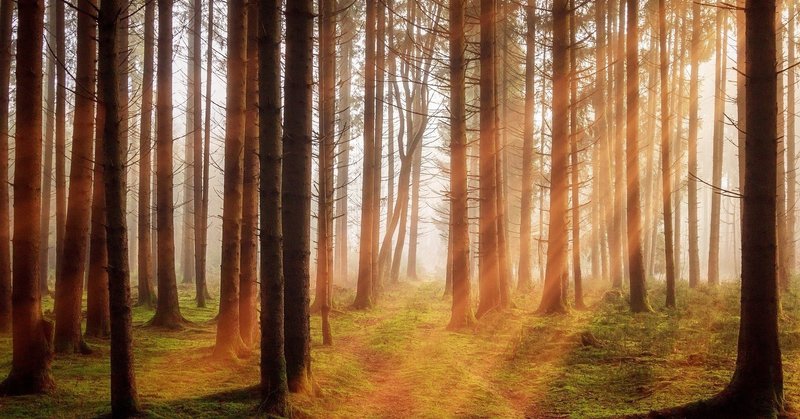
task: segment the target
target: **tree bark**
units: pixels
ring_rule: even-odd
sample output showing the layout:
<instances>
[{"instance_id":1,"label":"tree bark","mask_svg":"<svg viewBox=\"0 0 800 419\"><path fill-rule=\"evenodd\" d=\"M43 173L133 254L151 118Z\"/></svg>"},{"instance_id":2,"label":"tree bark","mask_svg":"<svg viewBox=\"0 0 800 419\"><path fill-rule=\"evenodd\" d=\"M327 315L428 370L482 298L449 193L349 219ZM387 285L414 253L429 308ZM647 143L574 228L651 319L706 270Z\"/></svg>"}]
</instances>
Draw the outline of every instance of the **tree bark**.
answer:
<instances>
[{"instance_id":1,"label":"tree bark","mask_svg":"<svg viewBox=\"0 0 800 419\"><path fill-rule=\"evenodd\" d=\"M139 146L140 164L139 168L138 231L138 294L137 305L152 308L156 306L156 299L153 283L152 239L150 208L151 196L152 144L153 83L154 34L155 16L155 2L150 1L145 4L144 15L144 54L142 88L142 97Z\"/></svg>"},{"instance_id":2,"label":"tree bark","mask_svg":"<svg viewBox=\"0 0 800 419\"><path fill-rule=\"evenodd\" d=\"M10 1L1 1L0 6L0 333L10 332L12 328L12 300L11 245L8 172L9 168L9 96L10 65L12 58L11 43L12 19L14 3Z\"/></svg>"},{"instance_id":3,"label":"tree bark","mask_svg":"<svg viewBox=\"0 0 800 419\"><path fill-rule=\"evenodd\" d=\"M700 45L702 33L700 4L695 2L692 6L692 36L690 52L690 78L688 140L688 222L689 280L689 287L696 287L699 283L700 268L698 238L698 212L697 181L696 177L698 173L697 154L698 125L699 77L699 63Z\"/></svg>"},{"instance_id":4,"label":"tree bark","mask_svg":"<svg viewBox=\"0 0 800 419\"><path fill-rule=\"evenodd\" d=\"M55 387L51 371L53 330L51 323L43 318L41 309L40 276L38 257L40 244L39 217L41 209L42 122L42 54L44 22L44 4L42 0L21 0L17 2L18 12L18 25L16 79L16 138L14 186L14 215L12 321L13 349L11 368L8 376L0 385L0 395L17 395L51 392Z\"/></svg>"},{"instance_id":5,"label":"tree bark","mask_svg":"<svg viewBox=\"0 0 800 419\"><path fill-rule=\"evenodd\" d=\"M672 240L673 236L672 225L672 215L671 196L672 192L671 179L671 168L672 162L670 152L670 122L668 80L668 65L666 11L666 0L658 0L659 51L660 64L661 146L662 194L663 221L664 225L666 283L666 307L675 308L675 272Z\"/></svg>"},{"instance_id":6,"label":"tree bark","mask_svg":"<svg viewBox=\"0 0 800 419\"><path fill-rule=\"evenodd\" d=\"M575 299L575 306L579 309L586 308L583 299L581 261L581 232L580 225L581 221L580 202L580 169L578 135L577 109L578 101L577 58L576 43L577 31L575 15L574 11L570 15L569 21L570 31L570 45L569 49L570 63L570 130L569 134L570 142L570 161L571 223L572 249L572 265ZM570 9L575 10L575 1L571 0Z\"/></svg>"},{"instance_id":7,"label":"tree bark","mask_svg":"<svg viewBox=\"0 0 800 419\"><path fill-rule=\"evenodd\" d=\"M726 16L727 12L717 8L716 27L716 63L715 86L714 121L712 167L712 188L710 230L708 264L708 285L715 286L719 284L719 259L721 212L721 196L718 188L721 188L724 145L724 128L726 88L727 60L727 21Z\"/></svg>"},{"instance_id":8,"label":"tree bark","mask_svg":"<svg viewBox=\"0 0 800 419\"><path fill-rule=\"evenodd\" d=\"M525 6L527 27L526 38L525 83L525 114L523 131L522 178L522 185L520 215L520 248L517 290L523 292L528 292L532 291L531 244L532 234L531 230L533 201L534 193L533 189L534 163L534 141L535 129L534 125L535 101L535 44L536 14L535 5L530 2Z\"/></svg>"},{"instance_id":9,"label":"tree bark","mask_svg":"<svg viewBox=\"0 0 800 419\"><path fill-rule=\"evenodd\" d=\"M312 63L314 18L311 0L301 0L286 3L286 71L284 93L284 108L285 112L283 140L284 148L282 190L283 198L282 217L284 226L293 233L285 237L283 260L285 276L285 344L289 389L293 392L307 392L311 390L311 373L309 307L309 281L311 178L312 136L312 99L313 73ZM371 267L367 264L362 267L365 272L371 272Z\"/></svg>"}]
</instances>

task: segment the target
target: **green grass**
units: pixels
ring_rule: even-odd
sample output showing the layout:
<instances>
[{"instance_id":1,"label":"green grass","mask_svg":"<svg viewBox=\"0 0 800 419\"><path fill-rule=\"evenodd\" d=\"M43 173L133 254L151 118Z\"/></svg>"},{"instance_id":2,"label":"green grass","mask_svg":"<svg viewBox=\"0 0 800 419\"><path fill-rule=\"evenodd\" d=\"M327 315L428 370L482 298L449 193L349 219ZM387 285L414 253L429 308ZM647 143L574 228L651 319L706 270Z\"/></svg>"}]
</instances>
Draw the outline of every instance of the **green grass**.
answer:
<instances>
[{"instance_id":1,"label":"green grass","mask_svg":"<svg viewBox=\"0 0 800 419\"><path fill-rule=\"evenodd\" d=\"M680 283L677 310L663 308L663 290L657 284L650 296L655 313L632 315L622 298L603 298L602 289L590 289L586 299L590 309L561 316L539 316L531 313L538 300L538 294L515 296L516 309L487 314L472 331L451 332L444 329L449 317L449 301L442 298L441 285L425 282L386 289L373 310L353 311L346 308L353 296L349 290L336 290L337 309L332 314L334 346L321 346L319 316L312 317L312 369L320 394L291 396L296 417L350 418L407 417L609 417L680 404L713 394L727 383L734 365L738 327L738 292L736 283L713 289L690 290ZM245 417L257 414L258 354L235 363L218 363L209 358L215 335L212 319L216 313L216 299L206 309L195 309L191 289L181 291L182 312L194 324L182 331L163 331L141 327L153 313L145 308L134 309L136 371L140 397L149 417ZM0 417L92 417L109 413L108 341L90 340L94 355L57 356L52 366L58 389L51 395L0 399ZM799 300L794 293L784 295L781 328L787 401L792 405L798 404L800 343ZM0 336L0 375L5 375L11 365L11 340ZM596 337L598 345L582 345L581 335ZM45 310L50 310L53 300L45 299Z\"/></svg>"}]
</instances>

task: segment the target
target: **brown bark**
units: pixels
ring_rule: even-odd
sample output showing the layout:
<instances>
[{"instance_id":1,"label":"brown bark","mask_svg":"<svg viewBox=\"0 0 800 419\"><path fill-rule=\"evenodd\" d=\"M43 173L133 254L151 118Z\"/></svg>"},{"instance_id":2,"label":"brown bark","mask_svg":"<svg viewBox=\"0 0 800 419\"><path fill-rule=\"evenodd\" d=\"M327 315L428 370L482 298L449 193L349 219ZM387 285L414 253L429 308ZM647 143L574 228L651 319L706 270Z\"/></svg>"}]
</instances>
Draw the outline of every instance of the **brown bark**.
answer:
<instances>
[{"instance_id":1,"label":"brown bark","mask_svg":"<svg viewBox=\"0 0 800 419\"><path fill-rule=\"evenodd\" d=\"M797 23L796 10L796 3L789 1L788 6L788 14L790 18L787 24L788 46L788 66L786 72L788 80L787 87L787 113L788 117L786 127L785 148L787 157L786 166L787 200L789 204L786 211L786 241L787 245L786 256L787 275L791 278L795 272L795 263L796 245L795 240L796 218L797 212L795 207L797 199L796 146L796 85L797 81L796 66L792 65L796 62L796 32L795 27Z\"/></svg>"},{"instance_id":2,"label":"brown bark","mask_svg":"<svg viewBox=\"0 0 800 419\"><path fill-rule=\"evenodd\" d=\"M40 276L38 257L40 244L39 216L41 209L42 121L42 54L44 22L44 5L42 0L22 0L17 2L18 12L18 24L16 80L16 138L14 188L13 288L12 301L12 315L13 351L11 369L8 376L0 385L0 396L51 392L55 386L51 373L53 325L43 318L41 309Z\"/></svg>"},{"instance_id":3,"label":"brown bark","mask_svg":"<svg viewBox=\"0 0 800 419\"><path fill-rule=\"evenodd\" d=\"M613 143L614 177L614 202L613 233L610 241L611 249L611 267L612 283L615 288L621 288L625 277L627 261L626 228L624 220L625 208L625 162L624 143L621 138L626 126L624 89L625 83L625 40L624 29L626 0L619 0L617 12L618 21L616 31L617 40L615 48L613 48L615 65L613 78L614 88L615 117Z\"/></svg>"},{"instance_id":4,"label":"brown bark","mask_svg":"<svg viewBox=\"0 0 800 419\"><path fill-rule=\"evenodd\" d=\"M8 175L9 163L9 96L10 64L12 59L11 42L12 20L14 3L10 1L2 1L0 5L0 333L6 333L11 331L12 310L11 265L11 246Z\"/></svg>"},{"instance_id":5,"label":"brown bark","mask_svg":"<svg viewBox=\"0 0 800 419\"><path fill-rule=\"evenodd\" d=\"M128 262L128 241L126 223L126 175L127 143L122 128L125 115L123 99L119 88L125 67L119 65L120 52L127 52L127 42L118 42L120 32L128 30L123 15L127 11L120 0L103 0L98 13L99 29L98 85L103 94L99 106L104 109L105 123L103 130L103 154L95 158L102 159L105 167L104 173L107 226L108 280L111 317L111 347L110 352L111 374L111 407L113 417L130 417L140 413L133 366L131 301ZM127 82L124 86L127 93Z\"/></svg>"},{"instance_id":6,"label":"brown bark","mask_svg":"<svg viewBox=\"0 0 800 419\"><path fill-rule=\"evenodd\" d=\"M714 286L719 284L719 259L721 212L721 196L717 188L721 188L724 144L724 128L726 88L727 60L727 39L726 20L727 12L717 8L716 27L716 62L715 85L714 118L712 169L712 191L709 248L708 261L708 284Z\"/></svg>"},{"instance_id":7,"label":"brown bark","mask_svg":"<svg viewBox=\"0 0 800 419\"><path fill-rule=\"evenodd\" d=\"M376 69L375 94L375 122L373 178L373 197L372 201L373 209L372 222L373 222L371 243L373 248L371 253L372 259L372 291L373 305L376 301L382 288L382 279L378 273L379 267L378 259L379 253L382 176L383 136L383 119L385 96L386 31L386 6L385 1L377 2L376 18L377 26L375 47L376 51L375 65Z\"/></svg>"},{"instance_id":8,"label":"brown bark","mask_svg":"<svg viewBox=\"0 0 800 419\"><path fill-rule=\"evenodd\" d=\"M184 155L184 172L182 210L181 267L182 275L181 283L188 284L195 282L195 248L194 241L196 236L195 229L195 186L196 177L194 167L200 163L195 160L196 135L203 121L197 118L196 106L199 102L194 96L200 94L199 83L201 83L199 72L195 71L197 59L200 53L199 43L194 41L200 36L200 20L196 11L202 7L202 0L190 0L188 13L187 72L187 102L185 118Z\"/></svg>"},{"instance_id":9,"label":"brown bark","mask_svg":"<svg viewBox=\"0 0 800 419\"><path fill-rule=\"evenodd\" d=\"M535 44L536 14L535 5L530 2L525 6L526 16L526 29L525 90L525 112L523 133L522 160L522 184L520 214L520 248L517 290L523 292L528 292L532 290L532 260L531 245L532 233L531 229L534 191L534 141L535 129L533 120L535 108Z\"/></svg>"},{"instance_id":10,"label":"brown bark","mask_svg":"<svg viewBox=\"0 0 800 419\"><path fill-rule=\"evenodd\" d=\"M571 211L572 265L575 299L575 306L580 309L584 308L582 282L581 259L581 234L580 225L581 221L580 202L580 171L579 150L578 115L577 108L578 103L577 56L576 45L577 29L574 11L570 16L569 22L570 30L570 46L569 50L570 62L570 131L569 135L570 141L570 173ZM575 9L575 1L571 0L570 8Z\"/></svg>"},{"instance_id":11,"label":"brown bark","mask_svg":"<svg viewBox=\"0 0 800 419\"><path fill-rule=\"evenodd\" d=\"M240 295L241 251L243 196L243 160L245 136L246 108L247 50L247 9L245 0L233 0L228 2L227 87L224 171L222 229L221 273L220 282L220 302L214 356L226 358L235 358L243 353L244 345L240 331Z\"/></svg>"},{"instance_id":12,"label":"brown bark","mask_svg":"<svg viewBox=\"0 0 800 419\"><path fill-rule=\"evenodd\" d=\"M67 211L67 189L65 165L66 159L66 66L57 63L65 63L66 58L65 31L65 21L64 2L55 1L56 17L55 31L56 37L56 114L55 137L55 177L56 199L56 220L55 274L56 278L62 268L57 257L63 252Z\"/></svg>"},{"instance_id":13,"label":"brown bark","mask_svg":"<svg viewBox=\"0 0 800 419\"><path fill-rule=\"evenodd\" d=\"M698 211L697 182L696 177L698 173L697 155L698 121L699 60L701 36L702 37L700 4L695 2L692 6L692 35L690 51L690 84L689 103L688 146L688 227L689 241L688 245L689 257L689 287L696 287L699 283L700 268L698 238Z\"/></svg>"},{"instance_id":14,"label":"brown bark","mask_svg":"<svg viewBox=\"0 0 800 419\"><path fill-rule=\"evenodd\" d=\"M195 252L196 298L197 307L205 307L205 302L210 296L207 288L206 273L207 236L208 228L209 184L211 121L211 86L213 61L214 17L214 5L213 0L209 0L209 9L207 29L207 37L206 96L204 122L202 177L202 202L199 203L200 207L195 210L197 219L195 223L196 236L195 240L196 248ZM200 106L195 104L196 119L199 119ZM199 56L197 56L198 63L195 64L195 72L200 72ZM195 172L197 177L200 169L196 163ZM195 143L200 141L197 133L195 139ZM195 153L200 152L199 145L195 149ZM199 94L195 100L199 102ZM200 196L197 191L195 196ZM196 188L200 187L196 182ZM197 38L194 42L199 43Z\"/></svg>"},{"instance_id":15,"label":"brown bark","mask_svg":"<svg viewBox=\"0 0 800 419\"><path fill-rule=\"evenodd\" d=\"M353 47L353 40L356 31L352 16L351 7L341 13L341 34L339 82L339 92L340 97L338 110L340 125L338 131L342 134L338 141L337 159L335 236L334 279L344 282L348 280L349 271L348 256L349 241L348 232L348 216L349 155L352 136L351 132L352 119L350 107L351 103L351 98Z\"/></svg>"},{"instance_id":16,"label":"brown bark","mask_svg":"<svg viewBox=\"0 0 800 419\"><path fill-rule=\"evenodd\" d=\"M672 240L673 236L672 225L672 215L671 196L672 192L671 179L672 175L670 170L672 165L669 134L670 130L669 96L668 87L668 65L666 11L666 0L658 0L659 53L660 63L661 149L662 191L662 200L665 246L666 288L666 307L675 307L675 272Z\"/></svg>"},{"instance_id":17,"label":"brown bark","mask_svg":"<svg viewBox=\"0 0 800 419\"><path fill-rule=\"evenodd\" d=\"M92 170L96 80L95 68L96 50L96 22L90 13L96 6L93 0L83 0L78 3L76 87L70 174L69 195L63 252L59 253L57 265L62 267L56 278L55 291L55 352L66 353L85 352L87 348L82 339L81 332L83 288L89 242L90 214L90 205L92 182Z\"/></svg>"},{"instance_id":18,"label":"brown bark","mask_svg":"<svg viewBox=\"0 0 800 419\"><path fill-rule=\"evenodd\" d=\"M173 119L172 96L172 16L173 0L158 0L158 25L157 90L156 165L156 178L158 179L156 189L156 230L158 299L155 316L147 323L152 326L176 329L181 327L186 322L180 313L175 270L175 261L173 187L173 142L172 133Z\"/></svg>"},{"instance_id":19,"label":"brown bark","mask_svg":"<svg viewBox=\"0 0 800 419\"><path fill-rule=\"evenodd\" d=\"M364 124L364 155L363 162L361 214L357 292L352 307L358 309L370 308L373 303L372 289L374 280L372 267L373 257L373 247L371 242L373 238L372 230L374 226L373 219L374 181L375 127L375 62L376 28L375 24L377 16L376 2L366 0L366 17L365 21L366 29L365 63Z\"/></svg>"},{"instance_id":20,"label":"brown bark","mask_svg":"<svg viewBox=\"0 0 800 419\"><path fill-rule=\"evenodd\" d=\"M48 295L50 292L48 283L50 259L50 248L49 243L50 237L51 203L53 177L53 152L56 118L55 112L56 92L56 57L52 51L48 51L44 79L46 92L43 110L46 115L45 121L42 187L42 211L40 215L41 224L40 228L41 242L39 257L40 266L42 295ZM56 44L56 8L54 2L50 0L47 27L47 44L53 48Z\"/></svg>"},{"instance_id":21,"label":"brown bark","mask_svg":"<svg viewBox=\"0 0 800 419\"><path fill-rule=\"evenodd\" d=\"M243 177L241 259L239 314L240 333L246 346L251 347L255 341L257 330L257 309L256 305L257 289L257 254L259 169L258 154L258 50L257 39L258 11L256 2L249 2L247 6L247 69L245 117L245 132Z\"/></svg>"},{"instance_id":22,"label":"brown bark","mask_svg":"<svg viewBox=\"0 0 800 419\"><path fill-rule=\"evenodd\" d=\"M283 197L282 218L284 227L293 233L285 237L283 260L285 276L285 346L289 389L294 392L306 392L311 390L311 370L309 312L309 280L311 181L312 133L312 94L313 80L312 63L314 18L311 0L301 0L287 3L286 12L286 72L284 92L284 108L285 112L283 140L284 148L282 190ZM363 267L364 273L372 271L368 263Z\"/></svg>"},{"instance_id":23,"label":"brown bark","mask_svg":"<svg viewBox=\"0 0 800 419\"><path fill-rule=\"evenodd\" d=\"M261 269L260 273L261 287L260 297L262 309L260 313L261 341L261 370L260 381L264 412L286 417L288 411L288 399L287 368L284 350L284 282L282 244L281 193L281 162L282 158L280 84L280 0L267 0L258 2L259 20L258 32L259 52L259 115L260 167L261 181L260 196L261 224L260 245Z\"/></svg>"},{"instance_id":24,"label":"brown bark","mask_svg":"<svg viewBox=\"0 0 800 419\"><path fill-rule=\"evenodd\" d=\"M144 48L142 90L142 97L139 146L140 164L139 168L138 231L138 294L137 305L152 308L157 304L153 282L152 236L151 219L151 207L152 135L153 94L153 77L155 2L150 1L145 4L144 15Z\"/></svg>"}]
</instances>

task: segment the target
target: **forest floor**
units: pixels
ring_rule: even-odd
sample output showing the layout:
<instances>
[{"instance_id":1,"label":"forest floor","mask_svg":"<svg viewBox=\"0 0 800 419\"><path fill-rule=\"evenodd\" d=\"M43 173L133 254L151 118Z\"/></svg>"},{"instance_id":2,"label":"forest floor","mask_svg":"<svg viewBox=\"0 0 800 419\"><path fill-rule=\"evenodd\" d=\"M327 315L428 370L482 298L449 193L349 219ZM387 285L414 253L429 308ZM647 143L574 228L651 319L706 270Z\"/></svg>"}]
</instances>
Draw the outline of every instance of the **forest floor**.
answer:
<instances>
[{"instance_id":1,"label":"forest floor","mask_svg":"<svg viewBox=\"0 0 800 419\"><path fill-rule=\"evenodd\" d=\"M685 284L679 285L678 310L664 310L663 292L656 283L650 297L655 313L633 315L628 311L624 297L589 287L586 299L589 309L558 316L540 316L532 313L538 302L538 293L515 296L516 309L487 314L472 331L452 332L445 330L449 317L449 300L443 299L440 283L422 282L388 288L374 310L352 311L346 308L353 294L340 289L335 297L339 306L332 316L334 346L321 346L318 315L312 318L313 372L320 394L292 396L295 417L346 418L527 417L535 418L586 417L611 417L684 403L714 394L727 383L734 365L738 327L738 285L728 284L715 289L688 290ZM245 417L257 414L258 355L233 364L214 362L210 357L214 339L215 300L205 309L195 309L190 290L182 290L183 314L195 324L181 331L164 331L140 327L152 314L144 308L135 308L135 352L139 395L149 417ZM52 366L58 390L52 395L0 399L0 417L90 417L109 414L108 341L89 340L96 351L91 355L58 356ZM786 396L791 406L800 403L800 300L795 293L784 296L781 328ZM5 376L10 368L11 340L0 336L0 376ZM48 311L53 301L47 298L44 305Z\"/></svg>"}]
</instances>

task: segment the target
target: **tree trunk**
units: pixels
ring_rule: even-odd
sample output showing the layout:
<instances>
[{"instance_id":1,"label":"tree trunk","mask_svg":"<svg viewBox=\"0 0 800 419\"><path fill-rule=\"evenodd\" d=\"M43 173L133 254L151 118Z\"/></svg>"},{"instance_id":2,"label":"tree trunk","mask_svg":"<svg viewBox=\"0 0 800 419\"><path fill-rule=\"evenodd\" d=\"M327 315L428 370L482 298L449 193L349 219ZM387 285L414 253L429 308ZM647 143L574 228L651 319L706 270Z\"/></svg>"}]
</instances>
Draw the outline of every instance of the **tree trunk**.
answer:
<instances>
[{"instance_id":1,"label":"tree trunk","mask_svg":"<svg viewBox=\"0 0 800 419\"><path fill-rule=\"evenodd\" d=\"M786 166L787 202L791 203L786 209L786 241L787 245L786 252L786 265L788 270L787 275L791 278L795 271L795 262L796 246L795 239L797 190L796 155L796 84L797 80L796 73L796 67L792 64L796 63L796 42L795 27L797 23L796 12L796 3L789 1L788 6L790 19L787 23L788 31L788 61L789 65L786 72L788 80L787 87L787 121L785 143L785 148L787 157Z\"/></svg>"},{"instance_id":2,"label":"tree trunk","mask_svg":"<svg viewBox=\"0 0 800 419\"><path fill-rule=\"evenodd\" d=\"M184 173L182 211L181 266L182 274L182 284L189 284L196 282L195 271L194 241L196 236L194 222L196 218L193 213L195 206L195 172L194 168L199 162L195 160L195 132L198 132L202 121L196 118L197 113L195 109L197 102L195 95L199 95L199 85L201 81L194 70L197 62L196 58L200 53L200 49L195 40L199 35L200 23L196 12L201 6L202 2L198 0L190 0L188 6L188 23L187 34L189 38L187 42L187 96L185 120L184 151Z\"/></svg>"},{"instance_id":3,"label":"tree trunk","mask_svg":"<svg viewBox=\"0 0 800 419\"><path fill-rule=\"evenodd\" d=\"M569 0L554 0L552 12L553 22L553 83L551 167L550 186L550 220L548 230L547 259L544 288L538 311L542 313L551 313L564 312L566 308L562 296L562 277L567 273L568 241L567 221L568 191L569 118L569 41L568 24L569 16L572 12L569 6Z\"/></svg>"},{"instance_id":4,"label":"tree trunk","mask_svg":"<svg viewBox=\"0 0 800 419\"><path fill-rule=\"evenodd\" d=\"M12 328L12 292L11 255L10 251L11 243L9 208L9 184L8 180L9 158L9 96L10 65L12 58L11 43L12 19L14 3L10 1L1 1L0 6L0 334L10 332Z\"/></svg>"},{"instance_id":5,"label":"tree trunk","mask_svg":"<svg viewBox=\"0 0 800 419\"><path fill-rule=\"evenodd\" d=\"M77 3L79 12L77 16L77 54L75 104L73 121L69 195L63 252L58 254L58 265L62 267L56 278L55 291L55 351L61 353L85 352L88 348L83 341L81 334L83 288L89 242L90 214L90 204L92 185L92 170L96 80L95 71L96 49L96 22L90 14L96 7L94 0L83 0Z\"/></svg>"},{"instance_id":6,"label":"tree trunk","mask_svg":"<svg viewBox=\"0 0 800 419\"><path fill-rule=\"evenodd\" d=\"M662 199L665 249L666 285L666 307L675 308L675 273L672 240L672 217L671 196L672 192L671 179L672 174L670 170L672 163L670 152L670 122L668 80L668 66L666 8L666 0L658 0L659 53L660 60L661 138Z\"/></svg>"},{"instance_id":7,"label":"tree trunk","mask_svg":"<svg viewBox=\"0 0 800 419\"><path fill-rule=\"evenodd\" d=\"M55 278L62 269L57 256L63 252L67 211L67 189L65 165L66 159L66 66L57 64L56 69L56 115L55 138L55 176L56 198L56 237L55 260ZM55 5L56 11L56 57L57 63L64 63L66 59L65 30L65 19L64 2L56 1Z\"/></svg>"},{"instance_id":8,"label":"tree trunk","mask_svg":"<svg viewBox=\"0 0 800 419\"><path fill-rule=\"evenodd\" d=\"M178 299L175 266L173 185L173 140L172 135L173 119L172 96L172 18L173 0L158 0L158 46L156 151L156 176L158 180L156 189L157 241L157 267L158 297L156 313L149 323L152 326L176 329L181 328L186 321L181 315Z\"/></svg>"},{"instance_id":9,"label":"tree trunk","mask_svg":"<svg viewBox=\"0 0 800 419\"><path fill-rule=\"evenodd\" d=\"M283 259L286 285L285 294L285 326L287 373L289 388L292 392L307 392L311 390L311 373L309 307L309 280L311 177L312 137L312 101L313 73L312 65L314 17L311 0L303 0L286 3L286 72L284 92L284 148L282 189L283 197L282 217L284 226L293 233L285 237ZM363 268L364 272L371 272L371 267L367 263Z\"/></svg>"},{"instance_id":10,"label":"tree trunk","mask_svg":"<svg viewBox=\"0 0 800 419\"><path fill-rule=\"evenodd\" d=\"M349 166L350 162L349 155L352 137L351 94L352 78L353 40L356 31L354 25L351 8L348 8L341 13L342 43L340 47L339 80L340 98L337 111L339 115L341 136L338 141L336 189L335 248L334 266L335 272L334 278L339 281L346 282L349 274L348 253L349 242L348 231L348 204Z\"/></svg>"},{"instance_id":11,"label":"tree trunk","mask_svg":"<svg viewBox=\"0 0 800 419\"><path fill-rule=\"evenodd\" d=\"M121 85L125 67L119 65L120 52L127 53L127 42L118 42L121 31L127 31L126 18L127 9L123 8L120 0L103 0L98 13L99 31L98 84L103 95L99 104L104 110L105 122L103 133L103 154L95 157L103 160L104 171L107 226L108 282L110 299L111 323L111 347L110 352L111 374L111 407L113 417L129 417L140 413L133 366L132 333L132 320L128 261L128 241L126 223L126 173L127 145L122 128L126 124L124 107L128 105L120 100L125 98L118 89ZM127 93L127 82L123 85Z\"/></svg>"},{"instance_id":12,"label":"tree trunk","mask_svg":"<svg viewBox=\"0 0 800 419\"><path fill-rule=\"evenodd\" d=\"M375 2L366 0L366 33L365 62L364 125L364 150L362 184L361 218L359 246L359 259L357 293L352 306L357 309L363 309L371 307L373 302L372 291L373 273L372 268L373 256L372 258L373 247L371 242L373 238L372 231L374 224L372 218L374 217L373 210L374 189L373 185L375 144L375 58L376 32L375 25L377 14Z\"/></svg>"},{"instance_id":13,"label":"tree trunk","mask_svg":"<svg viewBox=\"0 0 800 419\"><path fill-rule=\"evenodd\" d=\"M633 312L651 311L647 298L641 238L641 218L639 184L640 186L638 137L639 123L639 104L638 17L638 0L628 0L627 7L628 20L626 49L627 53L627 96L626 152L627 158L626 165L627 195L628 259L630 282L630 305Z\"/></svg>"},{"instance_id":14,"label":"tree trunk","mask_svg":"<svg viewBox=\"0 0 800 419\"><path fill-rule=\"evenodd\" d=\"M287 368L284 350L284 276L283 271L281 201L281 169L282 151L281 136L280 63L281 19L280 0L265 0L258 3L259 19L258 33L259 53L259 117L260 167L261 187L259 192L261 216L260 253L261 268L260 275L261 286L260 297L262 309L260 313L261 341L261 372L260 381L263 412L285 417L288 412L288 397Z\"/></svg>"},{"instance_id":15,"label":"tree trunk","mask_svg":"<svg viewBox=\"0 0 800 419\"><path fill-rule=\"evenodd\" d=\"M698 211L697 182L698 166L697 161L698 117L699 63L700 45L702 33L700 4L695 2L692 6L692 36L690 54L690 76L688 144L688 228L689 242L688 246L689 256L689 287L696 287L699 283L699 274L700 268L698 238Z\"/></svg>"},{"instance_id":16,"label":"tree trunk","mask_svg":"<svg viewBox=\"0 0 800 419\"><path fill-rule=\"evenodd\" d=\"M56 92L56 56L52 51L48 51L45 76L46 92L44 111L46 115L44 137L43 173L42 178L42 211L40 215L40 224L41 244L39 258L41 277L41 294L47 296L50 292L48 283L49 275L49 270L51 202L53 177L53 152L56 118L55 112ZM47 28L47 45L56 46L56 13L55 1L50 1Z\"/></svg>"},{"instance_id":17,"label":"tree trunk","mask_svg":"<svg viewBox=\"0 0 800 419\"><path fill-rule=\"evenodd\" d=\"M480 0L481 17L480 22L480 177L480 210L479 221L480 225L479 278L479 302L476 314L478 318L496 307L500 302L498 239L497 206L497 160L495 156L496 150L497 134L495 66L496 46L495 47L496 5L495 0Z\"/></svg>"},{"instance_id":18,"label":"tree trunk","mask_svg":"<svg viewBox=\"0 0 800 419\"><path fill-rule=\"evenodd\" d=\"M580 225L581 221L580 208L580 169L578 136L577 107L578 103L577 56L576 43L577 29L574 11L569 18L570 34L570 45L569 49L570 63L570 129L569 133L570 143L570 161L571 221L572 251L572 265L576 308L581 309L585 308L583 300L581 262ZM571 0L570 9L575 10L575 1Z\"/></svg>"},{"instance_id":19,"label":"tree trunk","mask_svg":"<svg viewBox=\"0 0 800 419\"><path fill-rule=\"evenodd\" d=\"M712 188L708 267L708 285L715 286L719 284L719 259L721 212L721 197L719 188L721 188L724 145L724 128L726 88L727 34L726 16L728 12L717 9L716 26L716 63L715 86L714 121L712 167Z\"/></svg>"},{"instance_id":20,"label":"tree trunk","mask_svg":"<svg viewBox=\"0 0 800 419\"><path fill-rule=\"evenodd\" d=\"M151 211L150 206L151 198L152 144L153 83L154 34L155 16L155 2L150 1L145 4L144 17L144 54L142 88L142 98L140 128L140 140L139 149L140 153L138 213L139 217L138 228L138 294L137 305L152 308L156 306L156 298L153 286L152 235L151 226Z\"/></svg>"},{"instance_id":21,"label":"tree trunk","mask_svg":"<svg viewBox=\"0 0 800 419\"><path fill-rule=\"evenodd\" d=\"M375 110L374 163L373 168L374 172L372 181L373 189L373 197L372 201L373 209L372 222L373 222L371 243L372 247L372 293L373 303L375 303L382 287L381 278L378 274L379 266L377 262L379 256L381 208L383 139L383 115L385 98L384 89L385 84L386 42L386 6L385 1L379 1L377 5L376 57Z\"/></svg>"},{"instance_id":22,"label":"tree trunk","mask_svg":"<svg viewBox=\"0 0 800 419\"><path fill-rule=\"evenodd\" d=\"M257 329L256 305L257 287L257 256L258 208L259 169L258 154L258 47L257 43L258 29L258 10L256 2L249 2L247 6L247 66L244 151L241 244L241 253L239 315L240 334L246 346L251 347L255 341Z\"/></svg>"},{"instance_id":23,"label":"tree trunk","mask_svg":"<svg viewBox=\"0 0 800 419\"><path fill-rule=\"evenodd\" d=\"M625 0L619 0L617 31L617 44L614 50L615 55L614 84L615 117L613 142L614 156L614 204L613 231L611 243L612 250L611 255L611 270L613 288L621 288L625 275L627 263L626 227L624 219L625 210L625 160L624 143L621 138L626 125L624 91L625 81L625 38L624 34L625 12Z\"/></svg>"},{"instance_id":24,"label":"tree trunk","mask_svg":"<svg viewBox=\"0 0 800 419\"><path fill-rule=\"evenodd\" d=\"M242 354L244 347L240 331L240 295L241 251L243 196L243 160L245 136L246 108L247 48L247 9L245 0L233 0L228 2L228 28L226 126L224 170L221 267L220 290L220 302L214 355L223 358L235 358Z\"/></svg>"},{"instance_id":25,"label":"tree trunk","mask_svg":"<svg viewBox=\"0 0 800 419\"><path fill-rule=\"evenodd\" d=\"M214 7L213 0L209 0L209 13L208 18L206 82L206 98L204 122L204 127L202 175L202 201L200 205L199 222L195 222L196 236L195 240L196 246L195 254L196 296L197 307L204 307L209 295L206 278L206 265L208 220L209 192L210 148L211 127L210 123L211 115L211 87L213 60L214 18ZM195 71L199 72L200 63L196 63ZM199 170L196 166L195 171L197 177ZM199 113L199 105L194 110ZM194 141L199 142L197 136ZM200 42L196 38L195 42ZM200 119L198 114L196 119Z\"/></svg>"},{"instance_id":26,"label":"tree trunk","mask_svg":"<svg viewBox=\"0 0 800 419\"><path fill-rule=\"evenodd\" d=\"M469 240L467 172L466 116L465 99L465 72L466 68L464 23L465 19L465 0L451 0L449 5L450 15L450 77L451 91L450 95L451 129L450 149L451 155L450 169L452 272L453 297L449 329L458 329L470 326L475 322L471 307L469 265Z\"/></svg>"},{"instance_id":27,"label":"tree trunk","mask_svg":"<svg viewBox=\"0 0 800 419\"><path fill-rule=\"evenodd\" d=\"M527 27L526 38L525 83L525 112L523 133L522 176L522 184L520 214L520 248L517 290L523 292L528 292L532 291L531 246L532 234L531 230L534 173L534 141L535 129L533 120L535 116L535 44L536 14L535 5L529 3L525 6Z\"/></svg>"},{"instance_id":28,"label":"tree trunk","mask_svg":"<svg viewBox=\"0 0 800 419\"><path fill-rule=\"evenodd\" d=\"M13 318L13 353L11 367L8 377L0 384L0 395L17 395L50 392L55 386L51 373L53 328L51 323L43 318L41 309L40 276L38 257L40 244L39 217L41 209L42 110L42 54L44 22L44 5L42 0L21 0L17 2L18 12L18 25L16 79L16 137L14 188L13 288L12 302Z\"/></svg>"}]
</instances>

